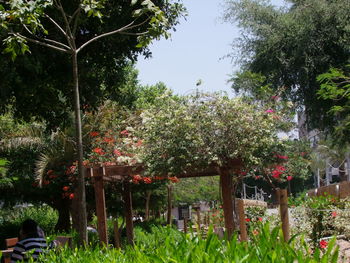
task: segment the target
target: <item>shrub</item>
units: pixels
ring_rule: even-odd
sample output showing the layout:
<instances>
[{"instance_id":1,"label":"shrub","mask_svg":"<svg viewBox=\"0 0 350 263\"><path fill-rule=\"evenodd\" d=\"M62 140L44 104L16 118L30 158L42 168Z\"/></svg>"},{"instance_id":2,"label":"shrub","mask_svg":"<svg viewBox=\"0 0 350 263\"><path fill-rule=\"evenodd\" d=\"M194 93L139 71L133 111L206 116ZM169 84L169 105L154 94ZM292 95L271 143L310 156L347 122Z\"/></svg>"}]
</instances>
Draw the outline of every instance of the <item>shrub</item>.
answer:
<instances>
[{"instance_id":1,"label":"shrub","mask_svg":"<svg viewBox=\"0 0 350 263\"><path fill-rule=\"evenodd\" d=\"M35 206L21 207L9 209L4 209L0 210L0 226L1 240L0 240L3 248L4 244L4 240L7 238L16 237L18 236L20 227L23 221L30 218L36 221L43 230L47 236L54 233L54 229L58 219L58 215L57 211L46 205L41 206Z\"/></svg>"}]
</instances>

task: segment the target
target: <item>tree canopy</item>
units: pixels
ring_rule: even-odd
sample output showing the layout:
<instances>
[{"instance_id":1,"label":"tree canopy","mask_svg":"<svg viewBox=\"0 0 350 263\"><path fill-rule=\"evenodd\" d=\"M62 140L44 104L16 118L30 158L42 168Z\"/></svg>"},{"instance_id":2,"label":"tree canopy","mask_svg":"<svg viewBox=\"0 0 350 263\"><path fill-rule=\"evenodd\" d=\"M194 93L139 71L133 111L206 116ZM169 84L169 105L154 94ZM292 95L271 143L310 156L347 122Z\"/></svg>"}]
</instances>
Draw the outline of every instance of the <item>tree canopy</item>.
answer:
<instances>
[{"instance_id":1,"label":"tree canopy","mask_svg":"<svg viewBox=\"0 0 350 263\"><path fill-rule=\"evenodd\" d=\"M65 122L69 113L73 110L72 71L71 59L64 54L29 41L27 43L30 47L30 56L18 56L13 49L6 48L9 42L7 33L12 30L19 30L20 34L26 37L33 37L25 28L17 23L19 13L30 18L21 8L27 8L24 3L17 9L13 9L15 1L0 3L1 24L0 37L2 41L1 49L9 52L8 55L4 54L0 62L0 110L5 113L7 104L12 104L15 117L24 119L28 121L32 116L36 116L47 121L50 127L56 127ZM135 61L138 55L150 56L151 54L147 46L138 46L140 35L149 28L149 23L145 23L124 34L97 41L85 47L78 59L80 75L81 103L94 108L98 106L106 99L114 100L126 105L130 105L135 96L132 89L128 90L132 71L129 61ZM104 1L104 9L100 6L94 14L87 10L91 16L79 15L75 22L77 26L74 33L77 46L81 46L86 41L102 32L106 32L128 25L134 18L134 12L142 7L140 0L133 7L129 1ZM54 24L50 18L58 22L62 26L60 15L60 10L48 6L45 10L45 16L39 18L43 28L38 28L34 40L47 39L53 39L65 42L64 37ZM163 0L153 1L164 14L168 22L162 26L166 30L174 29L184 11L182 5ZM61 1L64 9L71 20L75 20L74 12L81 1ZM21 46L11 42L16 51L21 51ZM150 15L145 13L140 21ZM39 3L44 2L50 3L52 1L34 1ZM16 54L17 56L14 62L11 58ZM9 12L10 8L18 11ZM32 20L27 26L36 21Z\"/></svg>"},{"instance_id":2,"label":"tree canopy","mask_svg":"<svg viewBox=\"0 0 350 263\"><path fill-rule=\"evenodd\" d=\"M332 1L326 0L291 0L286 7L278 8L271 5L269 1L259 0L228 0L224 18L228 22L237 22L241 29L242 35L235 43L234 47L237 48L237 54L232 54L242 66L242 71L233 79L236 90L255 89L254 85L240 86L242 73L249 72L256 74L261 74L266 78L264 84L269 83L274 91L283 90L283 96L290 98L299 105L304 105L309 122L313 127L332 124L333 119L326 113L332 105L331 101L325 101L318 99L317 91L320 86L316 79L318 75L327 71L331 67L342 68L349 63L350 55L349 43L350 39L350 3L346 0L336 0Z\"/></svg>"}]
</instances>

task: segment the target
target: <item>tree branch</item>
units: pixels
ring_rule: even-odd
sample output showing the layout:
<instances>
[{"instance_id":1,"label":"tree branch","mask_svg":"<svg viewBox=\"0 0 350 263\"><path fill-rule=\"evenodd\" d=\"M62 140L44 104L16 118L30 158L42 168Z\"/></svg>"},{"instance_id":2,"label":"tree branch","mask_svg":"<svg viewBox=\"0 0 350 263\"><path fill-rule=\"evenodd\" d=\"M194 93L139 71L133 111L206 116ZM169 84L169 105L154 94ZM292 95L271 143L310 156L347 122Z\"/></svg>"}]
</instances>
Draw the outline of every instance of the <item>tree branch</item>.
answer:
<instances>
[{"instance_id":1,"label":"tree branch","mask_svg":"<svg viewBox=\"0 0 350 263\"><path fill-rule=\"evenodd\" d=\"M17 33L11 33L14 35L22 38L29 42L36 43L36 44L44 46L49 48L54 49L61 52L70 54L71 53L70 51L54 45L49 44L33 39L29 38Z\"/></svg>"},{"instance_id":2,"label":"tree branch","mask_svg":"<svg viewBox=\"0 0 350 263\"><path fill-rule=\"evenodd\" d=\"M50 43L55 44L64 48L68 50L70 49L70 47L60 42L58 42L54 40L46 38L42 38L35 35L27 26L23 24L24 27L29 34L38 39L42 41L45 41Z\"/></svg>"},{"instance_id":3,"label":"tree branch","mask_svg":"<svg viewBox=\"0 0 350 263\"><path fill-rule=\"evenodd\" d=\"M59 30L66 38L67 36L67 34L66 33L58 23L48 15L46 14L44 14L46 18L48 18Z\"/></svg>"},{"instance_id":4,"label":"tree branch","mask_svg":"<svg viewBox=\"0 0 350 263\"><path fill-rule=\"evenodd\" d=\"M79 6L73 14L71 20L75 19L74 22L72 33L74 37L75 36L77 28L79 18L81 9L80 4ZM71 22L70 20L69 24Z\"/></svg>"},{"instance_id":5,"label":"tree branch","mask_svg":"<svg viewBox=\"0 0 350 263\"><path fill-rule=\"evenodd\" d=\"M76 48L75 40L74 39L74 35L72 33L68 19L60 0L56 0L57 5L59 10L60 10L66 26L66 31L65 31L67 35L67 39L70 46L75 50Z\"/></svg>"},{"instance_id":6,"label":"tree branch","mask_svg":"<svg viewBox=\"0 0 350 263\"><path fill-rule=\"evenodd\" d=\"M138 24L134 24L136 20L135 20L121 28L116 30L105 33L97 36L91 39L86 42L81 46L77 49L77 53L83 49L85 47L91 43L101 38L115 34L120 33L124 31L132 29L136 27L138 27L146 23L150 18L148 18L142 22Z\"/></svg>"}]
</instances>

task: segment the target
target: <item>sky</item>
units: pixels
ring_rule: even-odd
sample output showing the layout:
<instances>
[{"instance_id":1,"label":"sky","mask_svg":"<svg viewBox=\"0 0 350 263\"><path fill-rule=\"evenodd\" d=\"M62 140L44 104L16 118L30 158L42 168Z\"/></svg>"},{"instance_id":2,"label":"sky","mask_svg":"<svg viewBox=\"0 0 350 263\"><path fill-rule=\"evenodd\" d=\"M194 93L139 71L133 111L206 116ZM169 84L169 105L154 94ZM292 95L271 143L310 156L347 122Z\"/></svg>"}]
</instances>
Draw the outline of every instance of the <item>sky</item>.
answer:
<instances>
[{"instance_id":1,"label":"sky","mask_svg":"<svg viewBox=\"0 0 350 263\"><path fill-rule=\"evenodd\" d=\"M231 96L233 93L228 82L230 77L235 71L239 70L239 65L235 65L227 55L233 52L232 45L235 38L239 37L239 29L234 25L222 22L223 6L224 0L182 0L188 12L186 20L182 19L180 24L176 28L176 32L172 32L172 38L167 40L162 39L153 43L150 47L153 56L147 60L140 57L136 66L139 71L139 77L141 84L150 85L162 81L177 94L186 95L192 93L197 89L204 91L225 91ZM284 0L271 0L274 5L281 5ZM199 80L202 85L196 86Z\"/></svg>"}]
</instances>

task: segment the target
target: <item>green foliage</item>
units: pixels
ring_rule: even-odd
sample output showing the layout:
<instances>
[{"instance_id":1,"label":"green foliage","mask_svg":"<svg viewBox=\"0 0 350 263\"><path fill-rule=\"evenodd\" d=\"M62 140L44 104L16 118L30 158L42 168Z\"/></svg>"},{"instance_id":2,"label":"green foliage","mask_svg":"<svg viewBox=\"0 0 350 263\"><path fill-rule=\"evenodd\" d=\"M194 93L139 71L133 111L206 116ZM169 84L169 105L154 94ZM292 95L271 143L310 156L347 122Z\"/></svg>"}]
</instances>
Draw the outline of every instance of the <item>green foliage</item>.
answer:
<instances>
[{"instance_id":1,"label":"green foliage","mask_svg":"<svg viewBox=\"0 0 350 263\"><path fill-rule=\"evenodd\" d=\"M238 73L234 79L234 87L242 91L247 91L251 93L256 93L256 83L247 83L250 85L243 85L248 74L262 74L266 79L260 79L261 86L267 86L275 91L284 90L283 97L290 99L300 105L304 105L306 110L308 123L315 127L331 127L333 123L333 118L327 114L333 103L318 99L319 84L316 80L318 75L325 72L331 67L342 68L349 63L350 55L348 44L350 39L349 21L350 7L347 0L336 0L332 1L324 0L290 1L289 5L282 8L273 7L271 1L259 0L227 0L226 10L224 18L227 22L237 23L241 29L242 35L235 43L236 53L232 55L242 66L242 72Z\"/></svg>"},{"instance_id":2,"label":"green foliage","mask_svg":"<svg viewBox=\"0 0 350 263\"><path fill-rule=\"evenodd\" d=\"M150 56L150 52L146 46L149 42L162 36L168 37L169 33L179 22L180 17L185 13L183 5L176 1L172 2L166 0L144 1L138 1L131 5L130 1L116 2L111 0L105 1L93 1L42 0L38 1L8 1L1 4L0 13L0 40L4 45L5 52L9 53L11 57L5 55L0 62L1 93L0 102L0 110L4 112L8 104L12 104L16 118L23 118L28 120L33 116L46 120L49 128L55 128L65 122L73 108L72 79L72 62L68 53L74 52L89 40L108 32L118 33L125 31L117 36L110 36L106 42L98 40L84 47L84 54L78 56L79 82L84 91L81 94L81 102L84 107L96 108L106 99L111 99L130 107L135 99L135 88L124 84L129 81L134 70L129 71L129 65L136 60L138 55ZM31 56L20 56L30 49ZM31 110L34 104L36 111ZM142 41L142 46L137 46Z\"/></svg>"},{"instance_id":3,"label":"green foliage","mask_svg":"<svg viewBox=\"0 0 350 263\"><path fill-rule=\"evenodd\" d=\"M144 131L143 136L145 143L143 158L151 174L178 174L190 169L200 169L211 165L221 167L230 167L232 161L239 159L247 166L261 165L265 159L271 155L271 147L277 145L278 141L273 117L257 107L246 103L240 99L232 99L216 94L203 94L196 96L179 99L164 96L159 98L162 104L149 110L143 114ZM254 128L258 125L259 129Z\"/></svg>"},{"instance_id":4,"label":"green foliage","mask_svg":"<svg viewBox=\"0 0 350 263\"><path fill-rule=\"evenodd\" d=\"M185 263L190 262L253 262L305 262L309 263L328 262L337 263L338 251L335 247L335 239L328 243L328 247L322 250L322 254L317 247L312 255L309 252L309 248L307 244L304 240L299 241L293 240L288 243L283 242L282 232L277 228L270 231L269 225L261 226L260 233L253 238L251 242L238 242L236 234L231 241L221 240L210 229L206 240L196 236L186 235L171 228L153 228L151 234L136 230L136 240L134 248L128 247L124 250L106 249L97 248L89 249L80 249L72 250L65 248L58 253L52 252L42 255L39 262L107 262L138 262L142 263L153 262L181 262Z\"/></svg>"},{"instance_id":5,"label":"green foliage","mask_svg":"<svg viewBox=\"0 0 350 263\"><path fill-rule=\"evenodd\" d=\"M291 211L293 217L294 223L292 230L292 232L305 235L311 239L313 246L317 246L320 238L336 235L344 235L348 236L350 232L350 226L347 219L350 214L349 207L349 199L340 199L330 196L320 196L316 197L310 197L300 198L291 203L295 206Z\"/></svg>"},{"instance_id":6,"label":"green foliage","mask_svg":"<svg viewBox=\"0 0 350 263\"><path fill-rule=\"evenodd\" d=\"M46 235L53 235L55 227L58 219L58 215L57 211L46 205L38 206L17 207L9 209L0 209L0 228L1 238L0 243L2 244L6 238L18 237L21 224L27 219L32 219L36 221L43 230Z\"/></svg>"},{"instance_id":7,"label":"green foliage","mask_svg":"<svg viewBox=\"0 0 350 263\"><path fill-rule=\"evenodd\" d=\"M199 201L212 201L220 199L219 184L219 177L202 177L198 178L191 178L181 179L180 182L174 185L173 198L175 206L182 203L192 204Z\"/></svg>"},{"instance_id":8,"label":"green foliage","mask_svg":"<svg viewBox=\"0 0 350 263\"><path fill-rule=\"evenodd\" d=\"M348 65L345 71L336 68L332 68L327 72L318 76L317 79L321 85L318 93L319 97L326 101L331 101L333 105L330 109L328 113L332 116L334 116L335 122L335 127L331 127L331 131L334 131L334 136L333 136L338 143L342 143L344 142L349 143L349 137L350 119L349 115L350 109L350 76L349 72L350 66Z\"/></svg>"}]
</instances>

